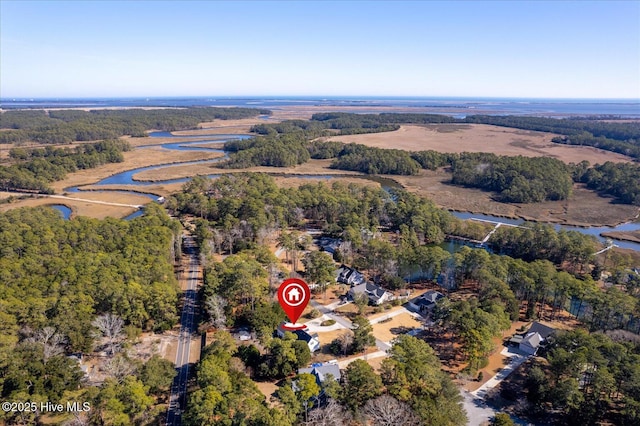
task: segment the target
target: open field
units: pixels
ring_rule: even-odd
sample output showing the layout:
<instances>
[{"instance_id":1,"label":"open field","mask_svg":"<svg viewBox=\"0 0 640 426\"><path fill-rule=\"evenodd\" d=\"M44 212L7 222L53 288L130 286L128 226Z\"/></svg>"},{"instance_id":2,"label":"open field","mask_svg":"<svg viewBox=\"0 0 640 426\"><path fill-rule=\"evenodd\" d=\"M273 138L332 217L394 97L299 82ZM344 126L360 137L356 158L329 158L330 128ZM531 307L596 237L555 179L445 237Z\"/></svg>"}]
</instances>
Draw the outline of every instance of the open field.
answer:
<instances>
[{"instance_id":1,"label":"open field","mask_svg":"<svg viewBox=\"0 0 640 426\"><path fill-rule=\"evenodd\" d=\"M377 323L373 325L373 334L376 338L385 342L391 341L401 334L405 333L411 329L420 327L423 325L412 316L407 313L403 313L390 318L390 320Z\"/></svg>"},{"instance_id":2,"label":"open field","mask_svg":"<svg viewBox=\"0 0 640 426\"><path fill-rule=\"evenodd\" d=\"M565 145L553 143L551 139L557 135L551 133L537 132L487 125L474 124L439 124L422 126L412 125L402 125L398 131L332 137L328 139L347 143L352 142L374 147L399 149L411 151L430 150L449 153L472 152L489 152L501 155L515 156L520 155L530 157L543 156L556 158L567 163L577 163L583 160L588 160L591 164L608 162L624 162L631 161L628 157L618 154L590 147Z\"/></svg>"},{"instance_id":3,"label":"open field","mask_svg":"<svg viewBox=\"0 0 640 426\"><path fill-rule=\"evenodd\" d=\"M178 165L167 168L146 171L135 175L133 179L144 181L150 181L172 179L192 176L200 174L204 175L211 174L236 173L241 172L258 172L276 174L299 175L336 175L357 176L362 174L357 172L332 169L328 168L332 160L311 160L306 163L291 167L269 167L263 166L240 169L220 169L211 164L204 163L200 164L185 166Z\"/></svg>"},{"instance_id":4,"label":"open field","mask_svg":"<svg viewBox=\"0 0 640 426\"><path fill-rule=\"evenodd\" d=\"M281 121L278 119L271 119L266 120L258 118L248 118L244 119L224 120L216 120L209 122L204 122L199 124L198 129L171 132L177 136L182 136L187 135L192 136L196 135L223 134L235 134L248 133L251 126L258 124L271 123Z\"/></svg>"}]
</instances>

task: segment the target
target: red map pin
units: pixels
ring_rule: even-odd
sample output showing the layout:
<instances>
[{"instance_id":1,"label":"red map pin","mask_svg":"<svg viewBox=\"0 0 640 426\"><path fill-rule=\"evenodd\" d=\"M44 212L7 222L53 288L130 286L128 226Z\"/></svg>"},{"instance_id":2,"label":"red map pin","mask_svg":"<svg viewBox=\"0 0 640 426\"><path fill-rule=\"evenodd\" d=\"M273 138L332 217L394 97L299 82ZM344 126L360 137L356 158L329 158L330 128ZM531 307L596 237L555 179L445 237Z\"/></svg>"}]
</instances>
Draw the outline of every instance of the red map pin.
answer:
<instances>
[{"instance_id":1,"label":"red map pin","mask_svg":"<svg viewBox=\"0 0 640 426\"><path fill-rule=\"evenodd\" d=\"M307 284L303 280L296 278L288 278L280 286L278 290L278 301L289 319L295 324L305 309L310 299L310 290Z\"/></svg>"}]
</instances>

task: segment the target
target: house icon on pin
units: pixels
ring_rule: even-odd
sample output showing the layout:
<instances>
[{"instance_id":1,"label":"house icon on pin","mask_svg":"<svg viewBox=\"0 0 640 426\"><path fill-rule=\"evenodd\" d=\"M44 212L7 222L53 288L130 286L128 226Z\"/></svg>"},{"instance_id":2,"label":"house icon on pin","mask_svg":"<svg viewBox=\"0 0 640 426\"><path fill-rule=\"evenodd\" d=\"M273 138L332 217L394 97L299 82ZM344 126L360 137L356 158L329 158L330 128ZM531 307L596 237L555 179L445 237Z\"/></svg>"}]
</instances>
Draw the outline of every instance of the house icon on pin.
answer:
<instances>
[{"instance_id":1,"label":"house icon on pin","mask_svg":"<svg viewBox=\"0 0 640 426\"><path fill-rule=\"evenodd\" d=\"M287 296L287 300L290 302L295 302L300 301L301 293L298 289L298 288L295 287L288 291Z\"/></svg>"}]
</instances>

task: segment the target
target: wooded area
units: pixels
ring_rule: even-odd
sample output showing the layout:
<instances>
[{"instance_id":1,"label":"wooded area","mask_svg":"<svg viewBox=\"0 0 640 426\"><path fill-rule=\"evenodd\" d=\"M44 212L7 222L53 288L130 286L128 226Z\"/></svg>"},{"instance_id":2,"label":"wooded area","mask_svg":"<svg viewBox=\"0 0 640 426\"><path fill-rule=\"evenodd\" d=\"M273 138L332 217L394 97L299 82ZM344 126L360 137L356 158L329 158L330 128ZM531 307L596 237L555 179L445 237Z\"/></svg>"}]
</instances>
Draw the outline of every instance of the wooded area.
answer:
<instances>
[{"instance_id":1,"label":"wooded area","mask_svg":"<svg viewBox=\"0 0 640 426\"><path fill-rule=\"evenodd\" d=\"M67 174L78 170L94 168L103 164L124 162L122 152L130 150L129 142L118 140L109 140L90 144L85 144L72 148L58 148L50 147L33 149L11 148L10 157L20 162L9 166L0 166L0 188L5 191L19 191L24 190L45 193L54 193L48 184L52 182L64 179Z\"/></svg>"},{"instance_id":2,"label":"wooded area","mask_svg":"<svg viewBox=\"0 0 640 426\"><path fill-rule=\"evenodd\" d=\"M76 141L92 141L104 139L114 139L126 135L141 137L147 136L147 130L176 131L196 128L200 123L220 119L233 119L254 117L263 114L271 114L269 110L245 108L192 107L181 109L153 109L93 110L89 111L75 110L13 110L5 111L0 114L0 129L9 129L0 132L0 143L9 143L18 144L29 141L41 143L61 144Z\"/></svg>"},{"instance_id":3,"label":"wooded area","mask_svg":"<svg viewBox=\"0 0 640 426\"><path fill-rule=\"evenodd\" d=\"M144 364L131 358L122 349L125 340L134 339L143 331L162 331L171 328L177 321L178 288L173 269L174 257L180 253L180 223L170 219L160 207L152 204L145 209L145 216L129 221L114 219L98 220L81 217L65 222L55 210L47 208L22 208L0 214L0 275L2 283L0 294L0 395L4 401L48 401L55 403L71 400L91 401L93 424L110 417L114 424L134 423L143 418L151 419L160 413L147 411L154 404L154 395L165 392L175 372L170 362L154 357ZM85 386L78 362L67 355L91 353L96 347L109 357L107 380L100 388ZM1 418L33 424L37 413L3 412Z\"/></svg>"}]
</instances>

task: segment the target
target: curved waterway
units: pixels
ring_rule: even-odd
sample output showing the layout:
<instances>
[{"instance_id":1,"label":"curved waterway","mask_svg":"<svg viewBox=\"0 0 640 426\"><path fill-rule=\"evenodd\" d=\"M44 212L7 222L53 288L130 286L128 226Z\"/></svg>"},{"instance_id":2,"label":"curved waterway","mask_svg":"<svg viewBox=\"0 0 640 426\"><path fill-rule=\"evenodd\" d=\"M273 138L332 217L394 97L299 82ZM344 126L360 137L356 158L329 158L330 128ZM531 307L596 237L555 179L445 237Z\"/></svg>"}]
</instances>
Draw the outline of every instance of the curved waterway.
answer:
<instances>
[{"instance_id":1,"label":"curved waterway","mask_svg":"<svg viewBox=\"0 0 640 426\"><path fill-rule=\"evenodd\" d=\"M60 213L65 220L69 219L72 213L72 211L68 206L60 204L52 204L46 206L56 210Z\"/></svg>"},{"instance_id":2,"label":"curved waterway","mask_svg":"<svg viewBox=\"0 0 640 426\"><path fill-rule=\"evenodd\" d=\"M249 139L250 135L224 134L189 136L177 136L167 132L151 132L149 137L178 138L184 139L198 138L198 141L191 141L174 142L162 144L139 146L135 149L143 149L155 147L172 150L218 152L224 155L218 158L188 162L156 165L129 170L105 178L91 185L96 186L108 185L137 186L146 186L188 182L190 177L157 181L140 181L134 180L134 175L145 171L176 166L185 166L206 163L215 163L227 159L228 155L224 150L201 146L206 144L221 143L236 139ZM640 223L624 223L615 227L594 227L586 228L564 225L552 224L556 230L570 230L593 236L604 243L606 239L599 234L604 232L621 231L633 231L640 230ZM469 219L473 218L516 225L522 224L526 221L519 219L508 219L487 215L458 212L452 212L453 215L461 219ZM351 177L373 180L381 184L383 188L387 189L400 187L394 180L373 176L349 175ZM98 190L102 192L119 192L123 193L141 195L157 200L158 196L154 194L132 190ZM330 179L345 176L343 175L282 175L291 177L315 179ZM640 251L640 243L613 240L618 247ZM70 192L85 191L78 187L69 187L64 190ZM138 211L124 218L129 219L142 215L142 211ZM215 178L221 175L212 174L207 177ZM212 138L205 140L201 138Z\"/></svg>"},{"instance_id":3,"label":"curved waterway","mask_svg":"<svg viewBox=\"0 0 640 426\"><path fill-rule=\"evenodd\" d=\"M640 230L640 222L629 222L613 227L590 227L588 228L556 224L551 224L557 230L575 231L592 236L604 243L608 239L599 235L606 232L621 231L636 231ZM455 216L461 219L478 219L496 222L500 222L515 225L520 225L526 222L521 219L510 219L480 214L461 212L450 212ZM640 251L640 243L617 240L612 240L617 247Z\"/></svg>"}]
</instances>

